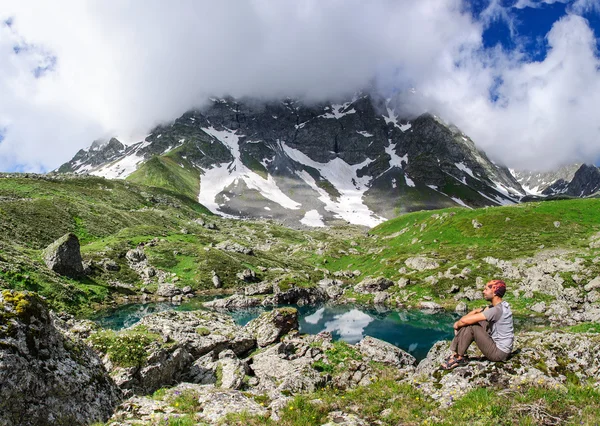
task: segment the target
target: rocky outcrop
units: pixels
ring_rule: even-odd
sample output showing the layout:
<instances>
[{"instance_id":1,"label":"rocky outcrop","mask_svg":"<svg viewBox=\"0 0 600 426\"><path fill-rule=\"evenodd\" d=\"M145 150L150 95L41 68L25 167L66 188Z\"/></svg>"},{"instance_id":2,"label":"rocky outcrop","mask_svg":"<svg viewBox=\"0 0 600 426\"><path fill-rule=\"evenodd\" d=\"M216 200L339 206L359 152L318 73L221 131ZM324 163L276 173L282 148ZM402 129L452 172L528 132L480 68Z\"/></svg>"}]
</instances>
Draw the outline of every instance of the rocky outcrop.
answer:
<instances>
[{"instance_id":1,"label":"rocky outcrop","mask_svg":"<svg viewBox=\"0 0 600 426\"><path fill-rule=\"evenodd\" d=\"M252 356L250 367L252 375L258 379L257 390L279 393L284 392L312 392L325 386L329 379L317 371L312 365L316 361L323 359L323 348L310 344L315 339L303 339L299 337L291 337Z\"/></svg>"},{"instance_id":2,"label":"rocky outcrop","mask_svg":"<svg viewBox=\"0 0 600 426\"><path fill-rule=\"evenodd\" d=\"M432 259L424 257L413 257L406 259L405 263L407 267L420 271L435 269L439 268L439 263Z\"/></svg>"},{"instance_id":3,"label":"rocky outcrop","mask_svg":"<svg viewBox=\"0 0 600 426\"><path fill-rule=\"evenodd\" d=\"M188 383L183 383L165 391L162 398L141 396L134 396L123 402L110 420L122 424L137 424L141 422L145 424L157 424L175 422L182 416L181 412L172 401L182 395L190 395L197 403L197 412L193 415L203 424L219 424L230 413L238 413L245 412L250 415L260 415L264 416L268 414L268 409L256 401L252 396L240 391L209 387Z\"/></svg>"},{"instance_id":4,"label":"rocky outcrop","mask_svg":"<svg viewBox=\"0 0 600 426\"><path fill-rule=\"evenodd\" d=\"M55 324L62 323L60 319L49 313L44 303L36 296L31 293L3 290L0 296L0 423L4 425L28 425L87 424L97 421L106 421L121 398L120 392L103 367L102 363L95 353L78 339L64 335Z\"/></svg>"},{"instance_id":5,"label":"rocky outcrop","mask_svg":"<svg viewBox=\"0 0 600 426\"><path fill-rule=\"evenodd\" d=\"M250 335L256 338L256 342L260 348L276 342L284 335L293 330L298 330L299 326L298 319L298 311L293 308L280 308L272 311L263 313L257 318L249 322L245 327L245 331Z\"/></svg>"},{"instance_id":6,"label":"rocky outcrop","mask_svg":"<svg viewBox=\"0 0 600 426\"><path fill-rule=\"evenodd\" d=\"M318 287L311 287L307 288L303 287L296 287L294 286L284 291L280 290L274 294L263 299L262 305L267 306L288 305L293 304L302 305L323 303L329 299L329 297L323 289Z\"/></svg>"},{"instance_id":7,"label":"rocky outcrop","mask_svg":"<svg viewBox=\"0 0 600 426\"><path fill-rule=\"evenodd\" d=\"M356 347L367 359L401 368L408 366L414 366L416 363L416 359L408 353L393 345L382 340L367 336L358 343Z\"/></svg>"},{"instance_id":8,"label":"rocky outcrop","mask_svg":"<svg viewBox=\"0 0 600 426\"><path fill-rule=\"evenodd\" d=\"M358 293L377 293L386 290L394 285L394 282L384 277L372 278L369 277L363 280L358 284L354 287L354 291Z\"/></svg>"},{"instance_id":9,"label":"rocky outcrop","mask_svg":"<svg viewBox=\"0 0 600 426\"><path fill-rule=\"evenodd\" d=\"M76 235L72 233L68 233L51 244L44 250L42 256L47 267L58 274L76 278L84 275L84 268L80 250L80 246L79 241Z\"/></svg>"},{"instance_id":10,"label":"rocky outcrop","mask_svg":"<svg viewBox=\"0 0 600 426\"><path fill-rule=\"evenodd\" d=\"M238 243L229 241L224 241L216 245L216 248L221 250L226 251L243 254L251 256L255 254L252 248L245 247Z\"/></svg>"},{"instance_id":11,"label":"rocky outcrop","mask_svg":"<svg viewBox=\"0 0 600 426\"><path fill-rule=\"evenodd\" d=\"M262 302L262 299L237 294L226 298L220 299L216 299L212 301L206 302L204 304L205 307L218 310L230 310L243 309L253 307L261 306Z\"/></svg>"},{"instance_id":12,"label":"rocky outcrop","mask_svg":"<svg viewBox=\"0 0 600 426\"><path fill-rule=\"evenodd\" d=\"M419 385L420 389L443 405L450 404L456 399L473 389L480 387L495 387L499 389L514 389L525 384L555 388L563 388L567 382L583 383L589 380L600 384L600 360L596 355L600 348L600 336L596 334L584 334L555 331L556 332L528 332L517 335L513 355L505 362L491 362L479 357L478 352L472 344L469 354L473 358L469 363L450 371L441 371L440 366L449 353L449 342L439 342L434 345L424 360L420 363L411 379Z\"/></svg>"}]
</instances>

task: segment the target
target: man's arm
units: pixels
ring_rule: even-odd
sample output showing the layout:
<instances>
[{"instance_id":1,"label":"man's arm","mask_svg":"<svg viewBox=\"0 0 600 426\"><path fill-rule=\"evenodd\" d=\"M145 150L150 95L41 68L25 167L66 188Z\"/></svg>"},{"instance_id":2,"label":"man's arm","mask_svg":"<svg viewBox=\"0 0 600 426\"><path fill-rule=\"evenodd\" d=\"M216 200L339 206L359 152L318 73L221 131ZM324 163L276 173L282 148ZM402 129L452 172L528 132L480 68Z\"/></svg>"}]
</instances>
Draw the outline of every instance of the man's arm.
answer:
<instances>
[{"instance_id":1,"label":"man's arm","mask_svg":"<svg viewBox=\"0 0 600 426\"><path fill-rule=\"evenodd\" d=\"M474 324L487 319L483 313L484 308L472 311L464 316L454 323L454 329L457 330L462 327Z\"/></svg>"}]
</instances>

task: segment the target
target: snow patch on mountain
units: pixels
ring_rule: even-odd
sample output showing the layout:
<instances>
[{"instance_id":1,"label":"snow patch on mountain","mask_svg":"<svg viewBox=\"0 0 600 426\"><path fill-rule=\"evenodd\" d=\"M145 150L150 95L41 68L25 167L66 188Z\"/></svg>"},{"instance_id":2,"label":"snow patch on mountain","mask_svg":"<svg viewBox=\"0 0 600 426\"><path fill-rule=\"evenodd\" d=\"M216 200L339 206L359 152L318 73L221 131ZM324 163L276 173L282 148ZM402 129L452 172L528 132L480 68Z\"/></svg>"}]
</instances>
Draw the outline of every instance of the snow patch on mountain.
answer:
<instances>
[{"instance_id":1,"label":"snow patch on mountain","mask_svg":"<svg viewBox=\"0 0 600 426\"><path fill-rule=\"evenodd\" d=\"M392 124L403 132L405 132L413 126L409 123L403 125L398 123L398 117L395 113L395 110L388 107L386 107L387 111L387 117L386 115L382 115L385 121L386 125L392 123Z\"/></svg>"},{"instance_id":2,"label":"snow patch on mountain","mask_svg":"<svg viewBox=\"0 0 600 426\"><path fill-rule=\"evenodd\" d=\"M331 112L327 112L327 113L320 116L321 118L332 119L338 119L343 117L346 115L352 114L356 112L354 108L347 110L351 102L347 102L343 104L333 104L331 107Z\"/></svg>"},{"instance_id":3,"label":"snow patch on mountain","mask_svg":"<svg viewBox=\"0 0 600 426\"><path fill-rule=\"evenodd\" d=\"M202 169L203 173L201 180L200 192L197 200L214 213L223 214L220 210L220 206L216 200L219 193L232 184L242 181L251 189L255 189L264 197L280 205L285 208L294 210L299 209L301 205L282 192L271 175L265 179L244 165L241 160L239 146L239 139L244 135L238 135L230 129L218 130L212 127L201 129L224 144L230 151L234 159L229 163L220 163L209 169Z\"/></svg>"},{"instance_id":4,"label":"snow patch on mountain","mask_svg":"<svg viewBox=\"0 0 600 426\"><path fill-rule=\"evenodd\" d=\"M307 172L303 171L297 173L305 182L320 194L319 198L325 205L325 209L350 223L372 227L386 220L372 212L363 202L363 195L369 188L369 184L372 178L371 176L358 177L356 172L369 164L374 160L368 159L359 164L349 165L340 158L336 158L326 163L320 163L313 160L299 150L287 146L284 142L280 142L281 147L288 157L300 164L314 168L340 193L339 200L333 201L327 192L317 186L315 181Z\"/></svg>"},{"instance_id":5,"label":"snow patch on mountain","mask_svg":"<svg viewBox=\"0 0 600 426\"><path fill-rule=\"evenodd\" d=\"M307 226L316 227L326 227L325 223L323 222L322 217L318 212L317 210L311 210L307 212L306 212L304 216L299 222Z\"/></svg>"}]
</instances>

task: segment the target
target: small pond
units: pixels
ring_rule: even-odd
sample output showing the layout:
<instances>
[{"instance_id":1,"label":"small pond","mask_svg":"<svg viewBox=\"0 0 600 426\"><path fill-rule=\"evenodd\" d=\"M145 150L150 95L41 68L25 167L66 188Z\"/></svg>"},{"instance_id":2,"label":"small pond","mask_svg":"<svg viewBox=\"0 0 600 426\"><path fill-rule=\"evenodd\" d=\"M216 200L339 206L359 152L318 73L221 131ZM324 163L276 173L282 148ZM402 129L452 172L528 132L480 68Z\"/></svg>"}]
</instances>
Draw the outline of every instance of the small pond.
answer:
<instances>
[{"instance_id":1,"label":"small pond","mask_svg":"<svg viewBox=\"0 0 600 426\"><path fill-rule=\"evenodd\" d=\"M456 314L446 313L428 314L418 310L391 310L352 305L323 305L319 306L292 306L298 309L300 329L301 333L316 334L322 331L330 331L336 341L340 339L353 344L368 335L391 343L410 353L419 360L425 357L432 345L439 340L451 339L454 335L452 325L457 318ZM117 330L131 326L147 315L166 310L188 311L202 309L202 303L212 298L195 298L181 304L162 302L143 304L131 304L101 311L90 318L106 328ZM270 308L250 308L229 313L238 325L244 325Z\"/></svg>"},{"instance_id":2,"label":"small pond","mask_svg":"<svg viewBox=\"0 0 600 426\"><path fill-rule=\"evenodd\" d=\"M368 335L389 342L410 353L419 360L423 359L433 345L440 340L450 340L454 335L453 324L459 316L453 313L446 312L433 314L414 309L408 310L399 310L377 309L371 306L343 305L322 305L318 306L292 306L298 309L300 329L301 333L316 334L322 331L330 331L336 341L340 339L352 344L356 343ZM117 330L131 326L147 315L166 310L190 311L204 309L201 304L216 297L215 296L194 298L179 305L168 302L123 305L119 307L102 311L90 318L99 323L102 327ZM244 325L271 308L249 308L229 313L238 325ZM515 318L515 326L518 330L523 321L519 318Z\"/></svg>"}]
</instances>

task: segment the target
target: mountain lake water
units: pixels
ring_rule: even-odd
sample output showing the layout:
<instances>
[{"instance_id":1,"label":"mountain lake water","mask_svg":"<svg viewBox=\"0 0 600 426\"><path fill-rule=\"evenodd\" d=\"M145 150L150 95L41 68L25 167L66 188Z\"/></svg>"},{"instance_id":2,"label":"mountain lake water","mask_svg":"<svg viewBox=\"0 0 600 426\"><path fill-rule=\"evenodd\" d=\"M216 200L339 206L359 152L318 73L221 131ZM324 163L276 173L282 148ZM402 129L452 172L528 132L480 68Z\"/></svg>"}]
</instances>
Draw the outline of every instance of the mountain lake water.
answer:
<instances>
[{"instance_id":1,"label":"mountain lake water","mask_svg":"<svg viewBox=\"0 0 600 426\"><path fill-rule=\"evenodd\" d=\"M316 334L325 330L331 332L334 340L341 340L354 345L367 335L389 342L413 355L419 361L425 357L432 346L439 340L450 340L454 336L453 323L460 317L456 314L448 312L430 313L414 309L406 310L393 310L369 306L347 305L321 305L299 306L291 305L299 310L300 333ZM198 297L179 304L164 302L141 304L131 304L100 311L90 318L105 328L118 330L132 326L142 318L150 314L167 310L186 311L203 310L202 303L216 298ZM227 312L238 325L244 325L264 312L273 309L268 307L259 307ZM519 321L515 317L515 325L518 329Z\"/></svg>"}]
</instances>

